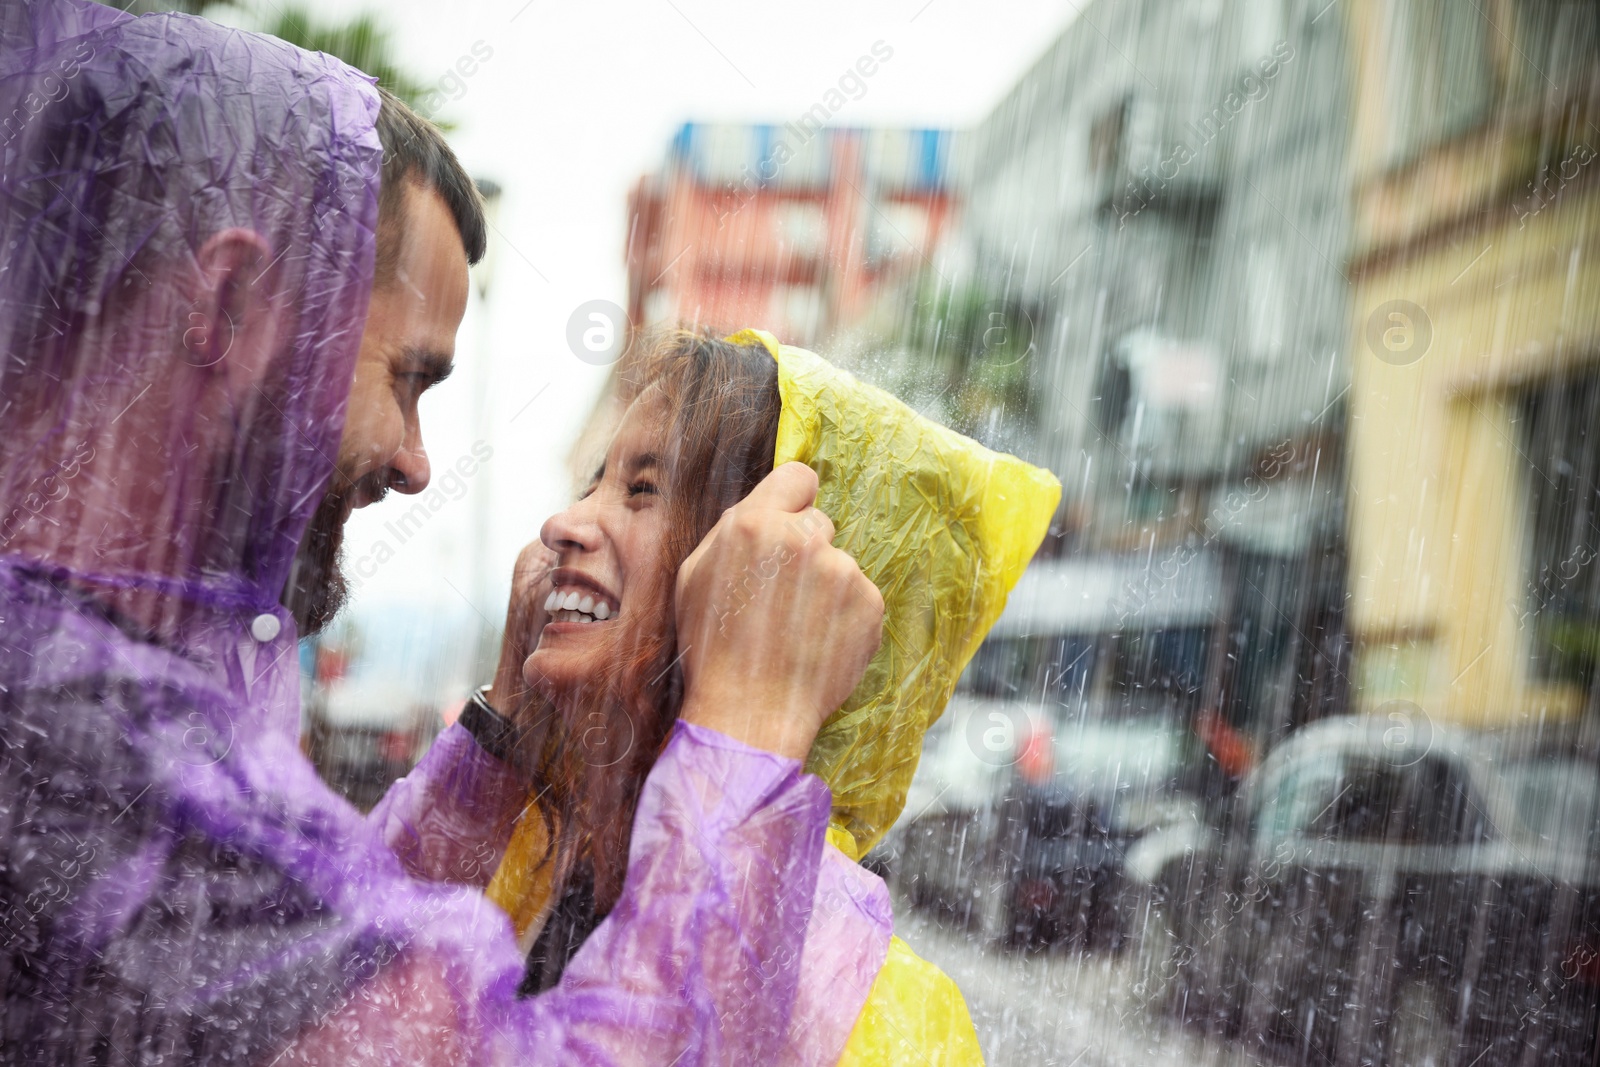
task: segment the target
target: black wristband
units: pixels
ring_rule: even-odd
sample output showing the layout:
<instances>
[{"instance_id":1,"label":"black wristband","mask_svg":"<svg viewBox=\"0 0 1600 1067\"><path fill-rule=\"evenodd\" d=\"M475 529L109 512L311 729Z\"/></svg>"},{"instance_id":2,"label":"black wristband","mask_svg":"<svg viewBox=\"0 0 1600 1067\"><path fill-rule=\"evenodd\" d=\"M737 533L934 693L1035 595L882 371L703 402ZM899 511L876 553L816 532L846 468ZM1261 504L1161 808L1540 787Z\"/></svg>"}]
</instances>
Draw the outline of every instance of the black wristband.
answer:
<instances>
[{"instance_id":1,"label":"black wristband","mask_svg":"<svg viewBox=\"0 0 1600 1067\"><path fill-rule=\"evenodd\" d=\"M474 738L481 749L502 762L511 763L515 730L512 723L492 708L487 701L487 694L492 687L486 685L474 690L463 707L458 721Z\"/></svg>"}]
</instances>

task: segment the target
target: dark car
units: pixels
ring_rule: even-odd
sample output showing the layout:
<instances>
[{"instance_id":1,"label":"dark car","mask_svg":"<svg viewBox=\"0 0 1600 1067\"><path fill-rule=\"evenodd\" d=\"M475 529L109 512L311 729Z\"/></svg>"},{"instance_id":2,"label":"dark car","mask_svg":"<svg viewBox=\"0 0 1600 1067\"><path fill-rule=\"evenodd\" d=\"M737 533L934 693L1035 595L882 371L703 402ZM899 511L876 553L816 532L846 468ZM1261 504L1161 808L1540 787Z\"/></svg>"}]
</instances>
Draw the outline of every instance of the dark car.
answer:
<instances>
[{"instance_id":1,"label":"dark car","mask_svg":"<svg viewBox=\"0 0 1600 1067\"><path fill-rule=\"evenodd\" d=\"M1152 834L1132 849L1126 866L1148 889L1135 920L1157 949L1141 952L1146 992L1190 1025L1305 1062L1414 1065L1591 1064L1595 1056L1600 972L1600 772L1586 759L1530 751L1509 741L1450 728L1402 729L1379 717L1322 721L1301 731L1273 752L1242 788L1225 832L1179 827Z\"/></svg>"},{"instance_id":2,"label":"dark car","mask_svg":"<svg viewBox=\"0 0 1600 1067\"><path fill-rule=\"evenodd\" d=\"M1200 822L1202 809L1199 794L1206 775L1207 758L1201 741L1172 716L1144 716L1125 719L1108 717L1059 725L1044 753L1020 760L1002 805L996 839L997 867L1001 873L999 910L1005 941L1022 948L1067 944L1092 949L1120 950L1129 933L1125 864L1129 848L1154 830Z\"/></svg>"},{"instance_id":3,"label":"dark car","mask_svg":"<svg viewBox=\"0 0 1600 1067\"><path fill-rule=\"evenodd\" d=\"M308 755L327 784L363 811L372 808L395 780L409 773L443 725L438 711L420 701L402 684L349 685L341 679L313 694L306 706L305 742Z\"/></svg>"},{"instance_id":4,"label":"dark car","mask_svg":"<svg viewBox=\"0 0 1600 1067\"><path fill-rule=\"evenodd\" d=\"M994 840L1000 807L1008 789L1017 733L1030 731L1035 721L1030 710L1015 702L988 700L958 693L940 720L929 730L901 819L865 862L885 875L913 906L950 912L959 921L983 928L994 879ZM992 722L1004 725L992 748L972 740ZM997 917L990 906L988 918L992 928Z\"/></svg>"},{"instance_id":5,"label":"dark car","mask_svg":"<svg viewBox=\"0 0 1600 1067\"><path fill-rule=\"evenodd\" d=\"M1018 750L997 767L982 747L969 744L968 716L985 716L995 710L987 702L956 707L953 727L935 737L919 771L906 818L891 839L889 850L898 885L916 906L937 908L978 929L987 940L1019 948L1069 944L1090 948L1118 948L1126 938L1123 865L1128 847L1153 828L1199 820L1199 802L1187 788L1204 753L1198 739L1169 716L1078 719L1054 724L1036 714L1019 719Z\"/></svg>"}]
</instances>

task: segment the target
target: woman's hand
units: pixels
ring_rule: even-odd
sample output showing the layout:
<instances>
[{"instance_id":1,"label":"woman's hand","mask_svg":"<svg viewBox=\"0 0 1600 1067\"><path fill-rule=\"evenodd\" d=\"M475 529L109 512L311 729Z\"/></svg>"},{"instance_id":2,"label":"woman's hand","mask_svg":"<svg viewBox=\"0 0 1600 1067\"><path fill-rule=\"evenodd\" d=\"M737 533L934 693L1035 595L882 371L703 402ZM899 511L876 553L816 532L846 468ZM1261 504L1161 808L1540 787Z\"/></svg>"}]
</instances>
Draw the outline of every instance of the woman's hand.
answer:
<instances>
[{"instance_id":1,"label":"woman's hand","mask_svg":"<svg viewBox=\"0 0 1600 1067\"><path fill-rule=\"evenodd\" d=\"M490 703L505 718L516 722L530 703L532 691L523 678L523 665L537 644L540 633L548 617L539 594L545 578L558 562L556 555L536 539L522 549L514 566L511 592L499 662L494 679Z\"/></svg>"},{"instance_id":2,"label":"woman's hand","mask_svg":"<svg viewBox=\"0 0 1600 1067\"><path fill-rule=\"evenodd\" d=\"M717 730L747 744L803 760L824 720L839 708L859 682L881 641L884 604L881 594L848 554L832 546L834 524L813 505L818 485L816 473L799 463L788 463L768 475L747 498L728 510L678 571L675 604L678 640L686 684L681 719Z\"/></svg>"}]
</instances>

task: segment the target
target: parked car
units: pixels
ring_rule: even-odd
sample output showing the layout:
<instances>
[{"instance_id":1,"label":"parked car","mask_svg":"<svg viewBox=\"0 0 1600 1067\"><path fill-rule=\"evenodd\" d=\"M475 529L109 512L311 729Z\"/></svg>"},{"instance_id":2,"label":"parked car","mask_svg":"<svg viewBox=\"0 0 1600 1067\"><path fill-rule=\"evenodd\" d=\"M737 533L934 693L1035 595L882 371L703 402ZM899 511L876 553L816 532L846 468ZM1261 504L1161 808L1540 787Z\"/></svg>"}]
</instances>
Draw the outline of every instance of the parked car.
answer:
<instances>
[{"instance_id":1,"label":"parked car","mask_svg":"<svg viewBox=\"0 0 1600 1067\"><path fill-rule=\"evenodd\" d=\"M1190 1024L1304 1062L1412 1065L1591 1064L1596 1051L1600 985L1600 770L1591 762L1453 728L1404 729L1372 716L1311 724L1274 750L1242 786L1224 831L1178 823L1148 835L1130 849L1125 870L1143 886L1132 919L1146 935L1139 959L1147 996Z\"/></svg>"},{"instance_id":2,"label":"parked car","mask_svg":"<svg viewBox=\"0 0 1600 1067\"><path fill-rule=\"evenodd\" d=\"M1063 724L1022 703L958 697L927 743L903 818L875 861L893 868L897 885L914 906L938 909L978 929L986 940L1023 948L1068 942L1094 948L1118 948L1125 938L1122 865L1128 846L1155 827L1200 819L1200 805L1192 791L1195 761L1205 759L1194 736L1171 715L1104 718L1077 717ZM1002 749L992 744L996 737L1010 739Z\"/></svg>"},{"instance_id":3,"label":"parked car","mask_svg":"<svg viewBox=\"0 0 1600 1067\"><path fill-rule=\"evenodd\" d=\"M1036 739L1033 762L1021 759L1002 803L996 839L1000 899L993 903L1006 941L1021 948L1066 943L1093 949L1120 950L1129 933L1124 866L1128 849L1149 832L1176 825L1199 824L1203 816L1200 795L1206 775L1206 755L1198 739L1172 714L1058 724L1052 736Z\"/></svg>"},{"instance_id":4,"label":"parked car","mask_svg":"<svg viewBox=\"0 0 1600 1067\"><path fill-rule=\"evenodd\" d=\"M867 858L868 864L885 873L914 907L937 908L954 914L960 921L983 924L982 904L986 898L994 831L1018 733L1031 730L1036 720L1030 710L1016 702L986 699L959 693L925 737L923 751L902 815L879 848ZM976 750L970 739L972 733L995 729L993 752L982 737Z\"/></svg>"},{"instance_id":5,"label":"parked car","mask_svg":"<svg viewBox=\"0 0 1600 1067\"><path fill-rule=\"evenodd\" d=\"M308 704L306 739L307 753L328 785L364 811L374 806L395 780L409 773L443 725L436 710L419 702L404 684L352 685L341 680L328 687Z\"/></svg>"}]
</instances>

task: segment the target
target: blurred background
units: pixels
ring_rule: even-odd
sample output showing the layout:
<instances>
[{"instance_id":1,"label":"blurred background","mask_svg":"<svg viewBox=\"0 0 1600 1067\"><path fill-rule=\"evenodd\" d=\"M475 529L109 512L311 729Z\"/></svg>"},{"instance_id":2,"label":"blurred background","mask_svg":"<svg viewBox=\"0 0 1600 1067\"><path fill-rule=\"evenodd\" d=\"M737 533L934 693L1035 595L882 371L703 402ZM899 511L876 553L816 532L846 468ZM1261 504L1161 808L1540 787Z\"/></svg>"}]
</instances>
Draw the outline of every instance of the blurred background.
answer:
<instances>
[{"instance_id":1,"label":"blurred background","mask_svg":"<svg viewBox=\"0 0 1600 1067\"><path fill-rule=\"evenodd\" d=\"M755 324L818 351L943 422L1057 472L1066 492L1048 538L928 742L905 815L869 862L891 881L901 935L962 985L990 1063L1600 1064L1600 439L1600 6L1592 0L1132 0L742 4L721 0L320 3L241 0L193 7L351 60L442 124L491 203L491 254L477 270L454 379L423 402L435 487L356 514L345 543L357 594L341 623L303 650L308 746L327 778L363 806L406 770L493 667L513 558L592 467L617 416L609 384L644 329L682 324L727 331Z\"/></svg>"}]
</instances>

